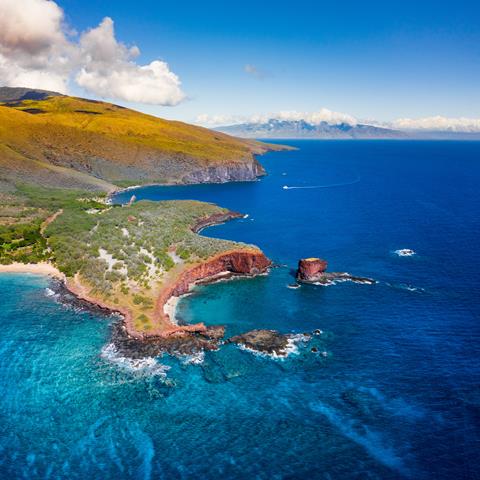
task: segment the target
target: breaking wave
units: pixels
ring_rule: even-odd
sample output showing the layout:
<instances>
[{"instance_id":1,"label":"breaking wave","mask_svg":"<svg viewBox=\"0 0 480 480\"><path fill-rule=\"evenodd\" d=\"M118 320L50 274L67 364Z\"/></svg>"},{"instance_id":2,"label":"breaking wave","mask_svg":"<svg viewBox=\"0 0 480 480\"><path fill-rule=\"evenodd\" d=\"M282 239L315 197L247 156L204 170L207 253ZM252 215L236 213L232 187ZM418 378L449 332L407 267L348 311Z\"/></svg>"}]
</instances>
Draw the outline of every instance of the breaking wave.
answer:
<instances>
[{"instance_id":1,"label":"breaking wave","mask_svg":"<svg viewBox=\"0 0 480 480\"><path fill-rule=\"evenodd\" d=\"M159 376L165 378L170 367L162 364L158 363L156 359L152 357L147 357L139 359L135 359L123 356L119 353L117 348L112 342L103 347L100 356L105 360L115 365L125 371L143 376Z\"/></svg>"}]
</instances>

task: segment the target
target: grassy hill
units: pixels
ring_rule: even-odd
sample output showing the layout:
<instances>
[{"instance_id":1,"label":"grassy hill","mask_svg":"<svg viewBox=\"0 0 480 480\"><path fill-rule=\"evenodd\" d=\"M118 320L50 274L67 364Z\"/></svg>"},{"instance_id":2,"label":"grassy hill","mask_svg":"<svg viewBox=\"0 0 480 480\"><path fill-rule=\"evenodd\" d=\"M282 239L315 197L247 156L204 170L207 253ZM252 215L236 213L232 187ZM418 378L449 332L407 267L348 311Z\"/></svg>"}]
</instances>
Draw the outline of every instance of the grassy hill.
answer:
<instances>
[{"instance_id":1,"label":"grassy hill","mask_svg":"<svg viewBox=\"0 0 480 480\"><path fill-rule=\"evenodd\" d=\"M13 89L0 87L0 186L24 183L53 187L108 191L117 186L147 183L193 183L250 180L264 171L253 156L265 152L270 146L255 141L238 139L221 133L175 121L165 120L108 103L60 95L42 91L28 91L24 89Z\"/></svg>"}]
</instances>

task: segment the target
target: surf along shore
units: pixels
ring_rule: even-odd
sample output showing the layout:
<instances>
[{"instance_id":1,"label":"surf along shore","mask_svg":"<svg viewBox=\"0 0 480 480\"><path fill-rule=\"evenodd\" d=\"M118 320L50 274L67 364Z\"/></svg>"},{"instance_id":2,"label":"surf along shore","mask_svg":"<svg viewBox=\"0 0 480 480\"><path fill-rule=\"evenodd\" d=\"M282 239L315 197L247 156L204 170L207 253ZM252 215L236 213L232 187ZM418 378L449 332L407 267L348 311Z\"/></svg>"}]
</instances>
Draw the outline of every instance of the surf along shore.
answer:
<instances>
[{"instance_id":1,"label":"surf along shore","mask_svg":"<svg viewBox=\"0 0 480 480\"><path fill-rule=\"evenodd\" d=\"M121 302L115 303L92 293L92 289L79 272L69 278L50 262L30 263L14 263L6 265L0 265L0 273L27 273L47 275L60 280L69 291L78 298L98 307L121 315L123 319L123 325L128 336L141 341L187 336L193 334L205 334L208 329L203 322L189 325L178 325L175 316L176 305L180 297L189 293L195 284L200 283L204 284L217 281L221 279L236 277L251 277L261 274L265 274L272 263L259 248L245 245L219 252L203 260L195 261L191 263L180 263L176 265L164 280L159 287L153 289L152 293L156 298L151 318L153 325L147 330L140 330L134 320L134 313L130 307ZM207 227L225 222L229 220L242 217L239 213L228 211L217 213L198 219L191 229L193 233L197 233Z\"/></svg>"}]
</instances>

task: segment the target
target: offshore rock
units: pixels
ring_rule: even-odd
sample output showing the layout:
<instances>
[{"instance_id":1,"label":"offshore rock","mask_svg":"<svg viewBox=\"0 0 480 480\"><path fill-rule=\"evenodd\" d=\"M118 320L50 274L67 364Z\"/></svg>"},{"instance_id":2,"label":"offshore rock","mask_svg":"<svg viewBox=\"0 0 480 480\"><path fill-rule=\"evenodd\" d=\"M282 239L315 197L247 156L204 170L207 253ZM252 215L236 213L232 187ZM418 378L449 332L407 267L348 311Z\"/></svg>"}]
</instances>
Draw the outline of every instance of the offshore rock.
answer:
<instances>
[{"instance_id":1,"label":"offshore rock","mask_svg":"<svg viewBox=\"0 0 480 480\"><path fill-rule=\"evenodd\" d=\"M229 343L234 343L247 349L276 357L285 357L291 352L296 350L296 343L309 341L312 338L310 334L297 335L291 334L282 334L275 330L257 329L232 337L226 341Z\"/></svg>"},{"instance_id":2,"label":"offshore rock","mask_svg":"<svg viewBox=\"0 0 480 480\"><path fill-rule=\"evenodd\" d=\"M308 258L299 260L298 268L297 273L297 281L312 281L312 279L316 278L325 272L327 268L328 264L325 260L318 258L311 257L313 258Z\"/></svg>"},{"instance_id":3,"label":"offshore rock","mask_svg":"<svg viewBox=\"0 0 480 480\"><path fill-rule=\"evenodd\" d=\"M346 272L326 272L328 264L325 260L318 258L310 257L312 258L300 259L296 276L297 281L303 283L308 283L320 285L331 285L340 282L350 281L362 284L375 284L376 280L366 277L356 276Z\"/></svg>"}]
</instances>

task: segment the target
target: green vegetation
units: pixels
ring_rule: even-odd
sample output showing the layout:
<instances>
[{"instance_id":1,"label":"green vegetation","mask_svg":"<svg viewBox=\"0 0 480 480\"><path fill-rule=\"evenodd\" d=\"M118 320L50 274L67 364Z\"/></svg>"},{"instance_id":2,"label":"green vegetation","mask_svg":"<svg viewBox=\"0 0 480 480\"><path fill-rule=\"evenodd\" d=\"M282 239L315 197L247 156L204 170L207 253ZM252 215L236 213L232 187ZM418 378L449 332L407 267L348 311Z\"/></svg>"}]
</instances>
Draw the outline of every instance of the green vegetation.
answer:
<instances>
[{"instance_id":1,"label":"green vegetation","mask_svg":"<svg viewBox=\"0 0 480 480\"><path fill-rule=\"evenodd\" d=\"M202 236L193 232L192 228L200 219L227 211L212 204L190 201L137 202L130 206L108 206L103 199L87 192L36 187L23 185L18 187L16 194L2 194L3 224L0 224L0 263L36 263L40 261L49 261L68 277L73 278L78 272L82 283L92 295L110 304L130 308L138 328L147 330L153 328L152 318L155 299L164 282L168 282L182 270L185 264L203 260L221 252L245 245Z\"/></svg>"},{"instance_id":2,"label":"green vegetation","mask_svg":"<svg viewBox=\"0 0 480 480\"><path fill-rule=\"evenodd\" d=\"M250 172L255 161L254 154L278 147L241 139L180 122L164 120L107 103L63 96L52 96L39 100L26 100L0 104L0 264L47 262L55 265L75 285L108 305L131 310L136 327L147 330L152 329L155 301L162 287L175 279L187 264L193 264L221 252L245 245L204 237L191 231L198 220L226 211L214 205L192 201L138 202L125 207L107 205L104 196L118 187L150 183L185 183L219 167L248 167Z\"/></svg>"},{"instance_id":3,"label":"green vegetation","mask_svg":"<svg viewBox=\"0 0 480 480\"><path fill-rule=\"evenodd\" d=\"M126 186L149 183L181 183L184 177L209 167L246 165L253 163L253 153L262 153L268 148L278 148L250 140L239 139L203 128L175 121L169 121L103 102L97 102L65 96L53 96L40 100L29 100L0 104L0 179L11 183L26 182L44 186L100 191L110 191L117 186Z\"/></svg>"},{"instance_id":4,"label":"green vegetation","mask_svg":"<svg viewBox=\"0 0 480 480\"><path fill-rule=\"evenodd\" d=\"M0 225L0 264L8 264L13 262L30 263L36 263L48 259L47 244L45 239L40 232L40 221L29 224Z\"/></svg>"},{"instance_id":5,"label":"green vegetation","mask_svg":"<svg viewBox=\"0 0 480 480\"><path fill-rule=\"evenodd\" d=\"M64 213L46 229L45 234L52 252L52 258L58 268L68 276L72 276L79 271L96 292L108 296L112 290L112 286L128 279L139 285L147 286L161 272L169 272L175 265L174 257L171 252L175 250L182 261L190 258L205 259L219 252L234 247L236 243L204 237L191 232L191 228L199 218L225 211L213 205L194 201L138 202L129 207L113 207L100 213L90 214L85 208L86 202L78 202L63 209ZM135 304L144 303L138 294L134 299Z\"/></svg>"}]
</instances>

